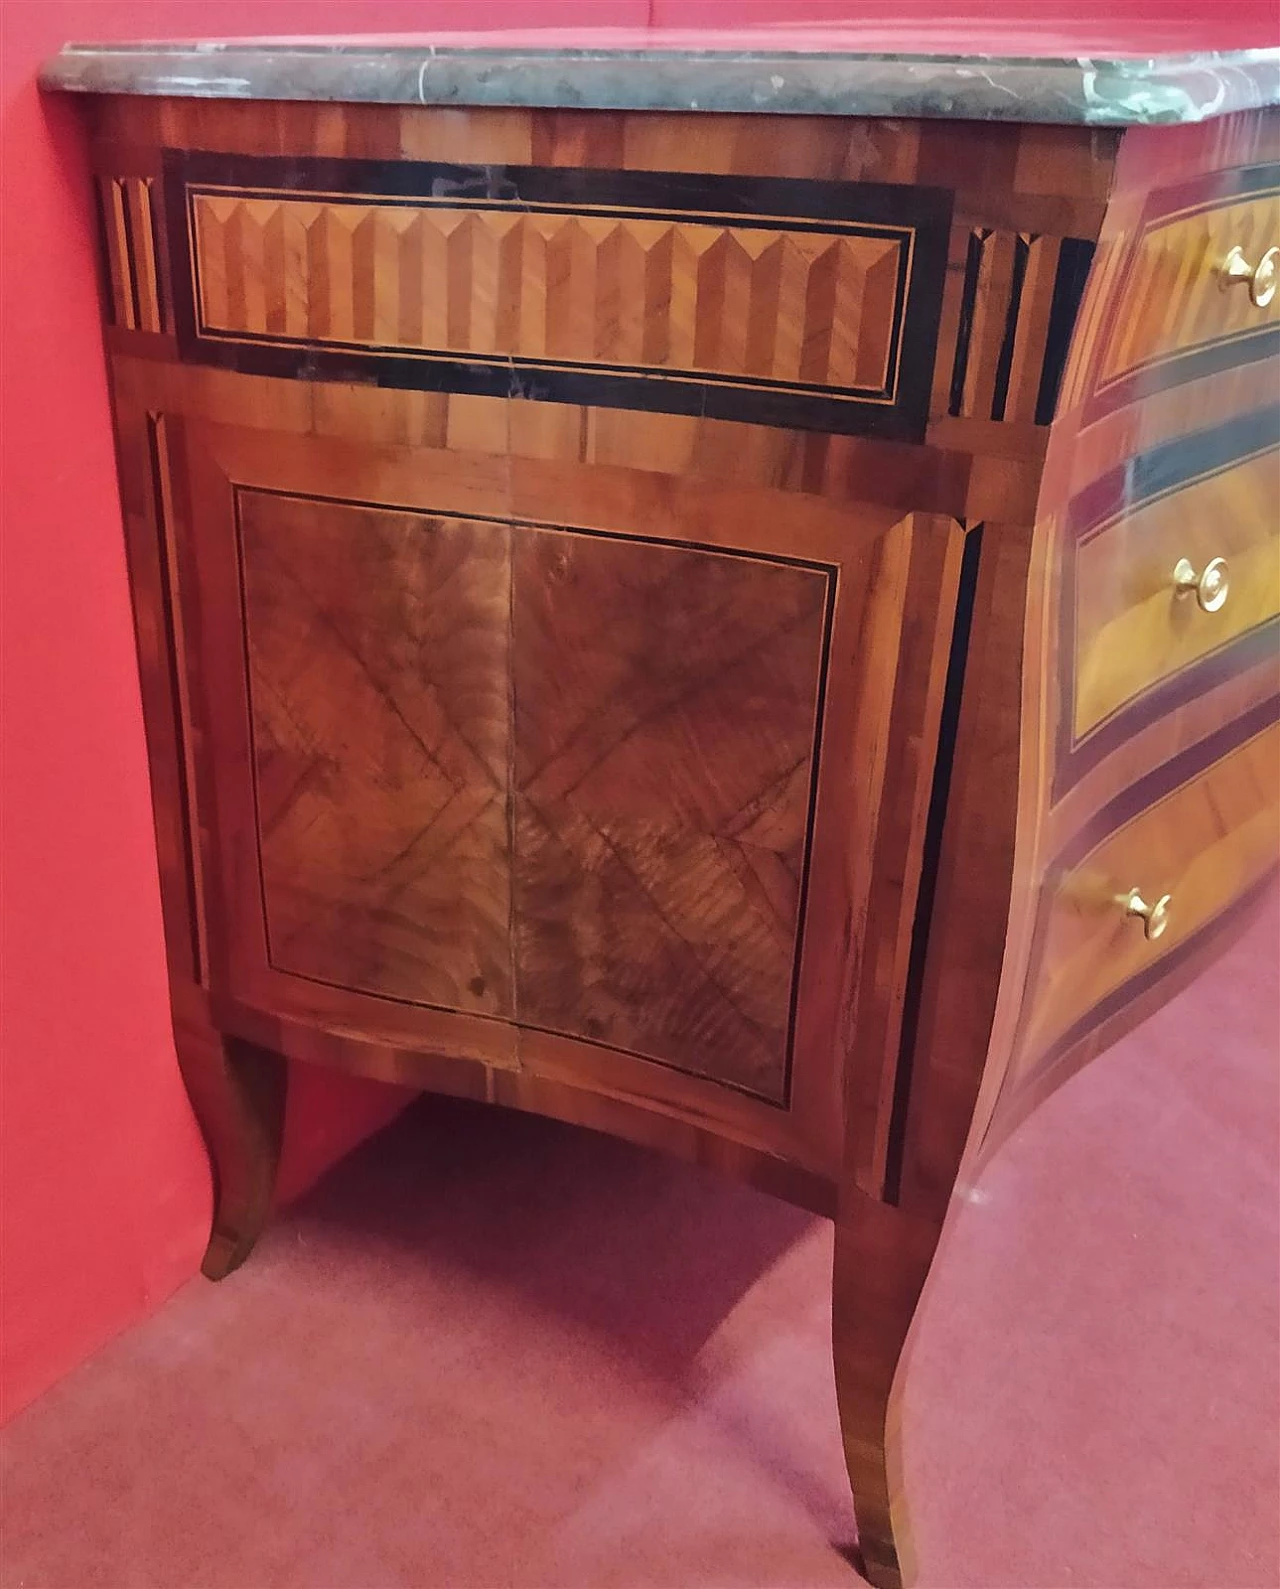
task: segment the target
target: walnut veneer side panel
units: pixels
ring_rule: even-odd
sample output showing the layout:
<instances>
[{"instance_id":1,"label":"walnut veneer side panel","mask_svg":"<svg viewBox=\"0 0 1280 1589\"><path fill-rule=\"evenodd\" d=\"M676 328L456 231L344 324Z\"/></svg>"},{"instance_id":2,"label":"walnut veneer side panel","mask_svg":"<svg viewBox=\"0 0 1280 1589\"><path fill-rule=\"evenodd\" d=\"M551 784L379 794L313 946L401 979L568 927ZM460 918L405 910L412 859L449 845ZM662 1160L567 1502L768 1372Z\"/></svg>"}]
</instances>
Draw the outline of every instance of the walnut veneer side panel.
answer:
<instances>
[{"instance_id":1,"label":"walnut veneer side panel","mask_svg":"<svg viewBox=\"0 0 1280 1589\"><path fill-rule=\"evenodd\" d=\"M417 515L314 497L244 487L235 492L234 511L248 665L254 796L268 960L276 969L321 982L460 1011L510 1015L515 1004L507 937L512 890L506 815L510 745L509 679L510 530L492 522Z\"/></svg>"},{"instance_id":2,"label":"walnut veneer side panel","mask_svg":"<svg viewBox=\"0 0 1280 1589\"><path fill-rule=\"evenodd\" d=\"M789 1072L793 988L809 848L818 720L834 582L830 567L478 518L447 518L256 486L234 489L240 599L246 628L253 801L268 965L277 972L410 1004L496 1016L618 1048L784 1102Z\"/></svg>"},{"instance_id":3,"label":"walnut veneer side panel","mask_svg":"<svg viewBox=\"0 0 1280 1589\"><path fill-rule=\"evenodd\" d=\"M362 1036L582 1077L633 1095L644 1069L606 1078L591 1044L736 1083L812 1122L809 1139L760 1119L746 1134L836 1173L835 1077L850 1070L860 1182L878 1188L907 1125L899 1062L915 1031L922 887L936 862L943 802L933 741L957 728L956 603L979 576L976 508L1003 509L984 535L992 559L1025 525L1102 193L1113 135L1033 129L903 129L883 145L828 121L789 122L763 143L750 120L468 113L465 150L456 113L375 108L105 102L100 107L99 176L120 376L149 413L263 425L270 431L427 450L443 490L389 494L375 453L352 465L323 508L263 469L206 473L196 426L177 474L196 472L239 515L239 565L208 576L248 629L247 730L223 731L253 776L255 811L223 778L213 815L244 837L195 857L207 873L241 879L212 916L250 1006ZM577 725L601 745L547 828L535 702L500 676L556 678L566 641L613 586L655 657L670 654L676 717L627 704L611 751L609 715ZM718 571L720 617L665 616L635 577L615 582L620 541L555 535L584 495L599 533L648 517L656 482L705 478L704 509L685 490L678 539L721 543L734 557L688 551L669 588L694 595L703 568ZM430 519L476 552L471 595L441 562L443 611L458 619L459 671L406 711L404 684L421 685L412 643L379 639L387 597L348 598L362 560L422 592L436 576L420 530ZM738 521L751 478L794 501L846 503L848 544L808 577L775 559L814 557L799 517L754 540L715 521L713 481ZM729 686L711 663L727 611L767 610L809 577L813 611L800 630L724 637L761 677ZM562 694L612 675L626 701L653 667L624 666L626 634L601 621ZM194 492L193 563L217 563L210 495ZM206 709L222 720L232 667L215 656ZM446 697L480 689L479 746ZM851 821L874 872L822 836ZM535 519L573 569L541 568ZM438 651L422 600L400 627ZM477 1018L527 1027L523 1046L491 1033ZM743 738L717 746L707 725L738 718ZM629 817L645 787L671 817ZM695 1092L697 1118L738 1111ZM445 739L414 721L430 696ZM626 1009L662 986L648 1024ZM451 922L448 900L473 902L472 925ZM344 1021L327 987L357 994ZM726 923L758 929L724 949ZM684 763L701 754L706 771L697 789ZM283 570L280 545L292 542L301 566ZM381 1026L372 997L402 1011ZM281 1001L286 976L312 988ZM511 634L498 619L505 576ZM438 1004L441 1022L405 1010ZM232 655L230 632L205 645ZM324 664L299 662L315 640ZM868 933L884 947L858 960Z\"/></svg>"},{"instance_id":4,"label":"walnut veneer side panel","mask_svg":"<svg viewBox=\"0 0 1280 1589\"><path fill-rule=\"evenodd\" d=\"M783 1104L788 1090L795 976L812 838L811 816L836 569L625 538L519 526L516 531L513 615L516 888L514 928L520 1023L597 1042L728 1082Z\"/></svg>"}]
</instances>

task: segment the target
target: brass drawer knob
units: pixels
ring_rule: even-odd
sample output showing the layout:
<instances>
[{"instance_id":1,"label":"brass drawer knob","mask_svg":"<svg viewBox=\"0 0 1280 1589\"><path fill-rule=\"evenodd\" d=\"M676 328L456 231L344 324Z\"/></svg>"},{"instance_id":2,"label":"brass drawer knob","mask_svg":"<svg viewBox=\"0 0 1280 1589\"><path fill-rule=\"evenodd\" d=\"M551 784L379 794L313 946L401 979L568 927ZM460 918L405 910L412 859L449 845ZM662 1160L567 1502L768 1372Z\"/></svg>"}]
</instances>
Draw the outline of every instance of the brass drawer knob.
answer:
<instances>
[{"instance_id":1,"label":"brass drawer knob","mask_svg":"<svg viewBox=\"0 0 1280 1589\"><path fill-rule=\"evenodd\" d=\"M1154 942L1162 936L1168 924L1172 897L1168 894L1161 895L1154 903L1148 903L1137 888L1132 888L1121 900L1125 907L1125 916L1142 920L1144 935L1147 941Z\"/></svg>"},{"instance_id":2,"label":"brass drawer knob","mask_svg":"<svg viewBox=\"0 0 1280 1589\"><path fill-rule=\"evenodd\" d=\"M1224 606L1229 592L1228 565L1222 557L1212 559L1199 574L1187 558L1180 558L1173 571L1174 592L1180 596L1194 593L1198 606L1206 613L1216 612Z\"/></svg>"},{"instance_id":3,"label":"brass drawer knob","mask_svg":"<svg viewBox=\"0 0 1280 1589\"><path fill-rule=\"evenodd\" d=\"M1232 286L1247 284L1250 301L1258 308L1264 308L1271 303L1277 289L1277 279L1280 274L1280 246L1273 246L1264 253L1255 265L1251 266L1240 247L1234 245L1219 268L1220 287L1224 290Z\"/></svg>"}]
</instances>

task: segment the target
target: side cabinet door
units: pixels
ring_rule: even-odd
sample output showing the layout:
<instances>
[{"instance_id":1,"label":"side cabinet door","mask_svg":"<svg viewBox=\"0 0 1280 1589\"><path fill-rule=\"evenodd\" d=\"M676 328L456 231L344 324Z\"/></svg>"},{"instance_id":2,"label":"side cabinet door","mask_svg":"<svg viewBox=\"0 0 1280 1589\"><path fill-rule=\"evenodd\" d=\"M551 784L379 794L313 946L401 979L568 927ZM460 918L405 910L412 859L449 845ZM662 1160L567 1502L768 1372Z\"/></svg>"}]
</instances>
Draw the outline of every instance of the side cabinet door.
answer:
<instances>
[{"instance_id":1,"label":"side cabinet door","mask_svg":"<svg viewBox=\"0 0 1280 1589\"><path fill-rule=\"evenodd\" d=\"M835 581L830 567L616 535L520 527L515 530L515 912L521 1021L729 1085L777 1105L786 1103L793 995L811 850L811 811L820 754L820 719Z\"/></svg>"},{"instance_id":2,"label":"side cabinet door","mask_svg":"<svg viewBox=\"0 0 1280 1589\"><path fill-rule=\"evenodd\" d=\"M263 1011L418 1048L498 1062L510 1055L515 994L509 940L512 891L509 845L511 532L504 523L427 508L415 471L381 472L373 449L332 449L293 437L185 423L187 553L196 578L188 625L195 630L196 705L207 736L210 820L204 834L212 989Z\"/></svg>"},{"instance_id":3,"label":"side cabinet door","mask_svg":"<svg viewBox=\"0 0 1280 1589\"><path fill-rule=\"evenodd\" d=\"M846 1087L857 1119L856 1172L870 1184L882 1173L951 628L966 535L952 520L687 481L668 499L609 502L610 530L518 523L513 530L514 817L513 905L522 1063L544 1075L619 1095L668 1100L834 1175L843 1161ZM579 469L578 512L590 516L596 495L589 469ZM537 497L537 474L521 500Z\"/></svg>"},{"instance_id":4,"label":"side cabinet door","mask_svg":"<svg viewBox=\"0 0 1280 1589\"><path fill-rule=\"evenodd\" d=\"M575 464L567 471L503 454L368 445L177 419L168 425L184 561L194 709L205 740L201 810L212 995L251 1036L266 1018L520 1070L529 1078L647 1102L834 1175L841 1158L846 1084L860 1120L859 1171L871 1183L882 1164L947 655L966 535L952 520L794 493L689 480Z\"/></svg>"}]
</instances>

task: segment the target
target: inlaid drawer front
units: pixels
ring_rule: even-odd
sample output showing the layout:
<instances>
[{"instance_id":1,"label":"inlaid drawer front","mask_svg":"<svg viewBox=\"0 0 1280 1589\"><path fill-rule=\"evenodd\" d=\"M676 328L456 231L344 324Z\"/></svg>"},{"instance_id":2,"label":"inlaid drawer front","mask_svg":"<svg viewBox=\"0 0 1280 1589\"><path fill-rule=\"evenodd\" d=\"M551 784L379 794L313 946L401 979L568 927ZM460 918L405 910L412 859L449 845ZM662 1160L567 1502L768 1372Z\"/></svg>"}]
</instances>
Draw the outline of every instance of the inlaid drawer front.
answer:
<instances>
[{"instance_id":1,"label":"inlaid drawer front","mask_svg":"<svg viewBox=\"0 0 1280 1589\"><path fill-rule=\"evenodd\" d=\"M1272 446L1228 467L1213 472L1097 527L1077 544L1074 569L1076 669L1072 729L1077 742L1140 695L1275 619L1280 610L1280 520L1276 500L1280 468L1280 448Z\"/></svg>"},{"instance_id":2,"label":"inlaid drawer front","mask_svg":"<svg viewBox=\"0 0 1280 1589\"><path fill-rule=\"evenodd\" d=\"M1280 730L1274 698L1245 727L1252 735L1234 749L1197 768L1216 747L1197 747L1185 756L1183 768L1166 768L1147 782L1194 768L1184 780L1126 821L1122 814L1148 796L1142 784L1128 791L1115 803L1122 822L1084 852L1064 855L1042 908L1034 954L1033 997L1022 1046L1024 1069L1062 1049L1105 1016L1112 1001L1129 999L1159 976L1198 935L1274 867L1280 833Z\"/></svg>"},{"instance_id":3,"label":"inlaid drawer front","mask_svg":"<svg viewBox=\"0 0 1280 1589\"><path fill-rule=\"evenodd\" d=\"M1247 191L1231 201L1186 196L1187 202L1170 209L1168 193L1161 196L1161 211L1146 218L1132 249L1096 378L1097 393L1148 372L1178 380L1198 371L1190 367L1195 357L1216 346L1227 361L1256 356L1260 346L1274 343L1280 320L1280 292L1276 291L1280 243L1280 168L1267 167L1232 175ZM1189 365L1185 371L1162 368L1181 361Z\"/></svg>"},{"instance_id":4,"label":"inlaid drawer front","mask_svg":"<svg viewBox=\"0 0 1280 1589\"><path fill-rule=\"evenodd\" d=\"M1207 431L1196 432L1133 457L1086 488L1069 504L1063 536L1059 625L1062 638L1056 784L1060 790L1120 743L1133 728L1272 654L1280 637L1280 525L1275 504L1280 468L1280 407L1272 406Z\"/></svg>"},{"instance_id":5,"label":"inlaid drawer front","mask_svg":"<svg viewBox=\"0 0 1280 1589\"><path fill-rule=\"evenodd\" d=\"M257 372L661 410L853 432L922 437L942 290L950 195L939 190L846 183L516 167L467 168L423 163L219 156L169 152L167 196L178 339L184 358Z\"/></svg>"}]
</instances>

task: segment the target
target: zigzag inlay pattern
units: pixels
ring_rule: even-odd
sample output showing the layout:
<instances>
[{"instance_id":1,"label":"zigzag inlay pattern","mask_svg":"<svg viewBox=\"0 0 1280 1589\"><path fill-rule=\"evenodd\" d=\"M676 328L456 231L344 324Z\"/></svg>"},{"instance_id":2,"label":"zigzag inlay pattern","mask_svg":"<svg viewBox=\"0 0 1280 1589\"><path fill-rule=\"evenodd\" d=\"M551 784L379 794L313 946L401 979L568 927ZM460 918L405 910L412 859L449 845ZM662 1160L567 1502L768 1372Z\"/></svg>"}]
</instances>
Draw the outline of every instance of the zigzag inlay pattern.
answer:
<instances>
[{"instance_id":1,"label":"zigzag inlay pattern","mask_svg":"<svg viewBox=\"0 0 1280 1589\"><path fill-rule=\"evenodd\" d=\"M250 197L193 190L189 195L198 281L199 333L486 357L517 357L662 372L704 373L855 391L887 400L893 396L905 233L887 236L592 214L532 213L518 209L347 203L301 197Z\"/></svg>"}]
</instances>

